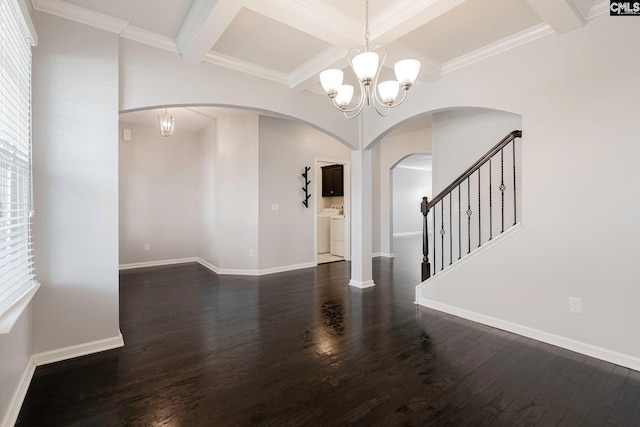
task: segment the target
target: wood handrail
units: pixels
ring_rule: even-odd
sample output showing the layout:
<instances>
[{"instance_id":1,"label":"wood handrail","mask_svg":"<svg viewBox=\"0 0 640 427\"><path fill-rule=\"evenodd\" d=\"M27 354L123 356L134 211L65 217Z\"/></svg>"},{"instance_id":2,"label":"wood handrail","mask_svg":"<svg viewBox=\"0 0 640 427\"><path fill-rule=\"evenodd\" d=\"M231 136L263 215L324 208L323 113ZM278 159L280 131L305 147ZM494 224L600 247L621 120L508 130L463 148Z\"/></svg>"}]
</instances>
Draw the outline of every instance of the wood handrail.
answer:
<instances>
[{"instance_id":1,"label":"wood handrail","mask_svg":"<svg viewBox=\"0 0 640 427\"><path fill-rule=\"evenodd\" d=\"M446 197L451 191L462 183L474 173L478 169L493 157L497 153L508 144L516 138L522 138L522 130L514 130L507 135L498 143L493 147L455 180L431 200L427 203L426 208L427 213L435 205Z\"/></svg>"}]
</instances>

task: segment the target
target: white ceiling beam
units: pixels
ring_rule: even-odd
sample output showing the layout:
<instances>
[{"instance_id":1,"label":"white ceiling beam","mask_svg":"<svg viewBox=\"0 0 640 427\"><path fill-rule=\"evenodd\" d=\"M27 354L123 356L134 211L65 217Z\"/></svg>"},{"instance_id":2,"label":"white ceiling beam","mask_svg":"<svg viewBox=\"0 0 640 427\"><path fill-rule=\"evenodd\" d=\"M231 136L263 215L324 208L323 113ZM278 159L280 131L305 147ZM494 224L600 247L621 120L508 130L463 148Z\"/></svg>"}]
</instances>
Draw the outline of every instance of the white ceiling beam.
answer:
<instances>
[{"instance_id":1,"label":"white ceiling beam","mask_svg":"<svg viewBox=\"0 0 640 427\"><path fill-rule=\"evenodd\" d=\"M370 19L370 26L371 40L378 44L389 44L416 29L437 18L447 12L468 0L402 0L392 4Z\"/></svg>"},{"instance_id":2,"label":"white ceiling beam","mask_svg":"<svg viewBox=\"0 0 640 427\"><path fill-rule=\"evenodd\" d=\"M243 3L236 0L194 0L188 12L176 39L177 45L183 58L189 61L197 63L201 62L222 35L238 13Z\"/></svg>"},{"instance_id":3,"label":"white ceiling beam","mask_svg":"<svg viewBox=\"0 0 640 427\"><path fill-rule=\"evenodd\" d=\"M542 20L551 26L557 34L562 34L581 27L585 24L585 16L580 12L584 7L582 0L566 0L526 0L529 5Z\"/></svg>"}]
</instances>

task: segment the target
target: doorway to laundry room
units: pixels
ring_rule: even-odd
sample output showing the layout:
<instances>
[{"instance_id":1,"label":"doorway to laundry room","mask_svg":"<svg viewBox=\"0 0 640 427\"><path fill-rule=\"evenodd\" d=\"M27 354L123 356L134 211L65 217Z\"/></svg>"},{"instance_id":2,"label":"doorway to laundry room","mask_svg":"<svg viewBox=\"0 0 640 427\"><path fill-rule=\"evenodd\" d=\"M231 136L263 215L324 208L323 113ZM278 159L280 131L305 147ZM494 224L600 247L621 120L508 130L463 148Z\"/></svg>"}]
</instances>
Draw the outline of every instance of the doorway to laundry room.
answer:
<instances>
[{"instance_id":1,"label":"doorway to laundry room","mask_svg":"<svg viewBox=\"0 0 640 427\"><path fill-rule=\"evenodd\" d=\"M316 263L321 264L342 261L350 259L350 163L343 160L316 159L314 171L315 177L315 195L316 217L315 225L316 235Z\"/></svg>"}]
</instances>

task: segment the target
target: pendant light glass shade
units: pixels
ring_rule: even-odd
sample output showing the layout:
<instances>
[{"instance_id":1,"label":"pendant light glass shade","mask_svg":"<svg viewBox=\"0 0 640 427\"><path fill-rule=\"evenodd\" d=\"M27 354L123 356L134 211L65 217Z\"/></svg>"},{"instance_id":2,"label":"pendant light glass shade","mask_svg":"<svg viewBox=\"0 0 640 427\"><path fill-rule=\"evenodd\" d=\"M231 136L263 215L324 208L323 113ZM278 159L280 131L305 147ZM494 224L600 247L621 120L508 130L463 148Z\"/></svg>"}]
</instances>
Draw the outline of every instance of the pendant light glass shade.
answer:
<instances>
[{"instance_id":1,"label":"pendant light glass shade","mask_svg":"<svg viewBox=\"0 0 640 427\"><path fill-rule=\"evenodd\" d=\"M341 85L338 91L336 96L335 101L339 108L343 110L347 108L353 96L354 91L354 87L350 85Z\"/></svg>"},{"instance_id":2,"label":"pendant light glass shade","mask_svg":"<svg viewBox=\"0 0 640 427\"><path fill-rule=\"evenodd\" d=\"M392 81L386 81L379 84L378 87L380 97L384 104L388 106L392 105L397 97L399 90L400 85L399 85L398 81Z\"/></svg>"},{"instance_id":3,"label":"pendant light glass shade","mask_svg":"<svg viewBox=\"0 0 640 427\"><path fill-rule=\"evenodd\" d=\"M320 73L320 79L323 88L331 97L332 93L334 98L336 93L337 95L338 90L342 84L343 80L343 74L342 70L334 69L329 69Z\"/></svg>"},{"instance_id":4,"label":"pendant light glass shade","mask_svg":"<svg viewBox=\"0 0 640 427\"><path fill-rule=\"evenodd\" d=\"M378 70L379 60L379 55L374 52L363 52L354 57L352 61L354 71L359 80L366 84L368 82L370 83Z\"/></svg>"},{"instance_id":5,"label":"pendant light glass shade","mask_svg":"<svg viewBox=\"0 0 640 427\"><path fill-rule=\"evenodd\" d=\"M413 84L416 79L419 72L420 66L420 62L416 60L412 59L406 59L397 62L394 67L396 78L403 89L407 86L409 87Z\"/></svg>"},{"instance_id":6,"label":"pendant light glass shade","mask_svg":"<svg viewBox=\"0 0 640 427\"><path fill-rule=\"evenodd\" d=\"M163 137L167 137L172 136L174 129L174 119L172 115L168 113L167 109L165 109L165 113L159 116L158 117L160 128L160 132Z\"/></svg>"}]
</instances>

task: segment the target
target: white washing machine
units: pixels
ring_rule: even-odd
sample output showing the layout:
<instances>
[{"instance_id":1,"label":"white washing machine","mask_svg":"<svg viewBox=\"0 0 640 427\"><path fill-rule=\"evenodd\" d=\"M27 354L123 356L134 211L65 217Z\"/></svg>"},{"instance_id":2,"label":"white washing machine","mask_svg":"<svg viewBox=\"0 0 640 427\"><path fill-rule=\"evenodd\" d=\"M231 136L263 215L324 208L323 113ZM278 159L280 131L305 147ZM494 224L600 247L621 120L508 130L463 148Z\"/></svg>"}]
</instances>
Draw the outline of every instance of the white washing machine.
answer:
<instances>
[{"instance_id":1,"label":"white washing machine","mask_svg":"<svg viewBox=\"0 0 640 427\"><path fill-rule=\"evenodd\" d=\"M331 217L339 214L339 210L336 208L324 208L322 212L318 214L317 223L317 233L318 249L318 253L326 253L330 252L330 221Z\"/></svg>"}]
</instances>

